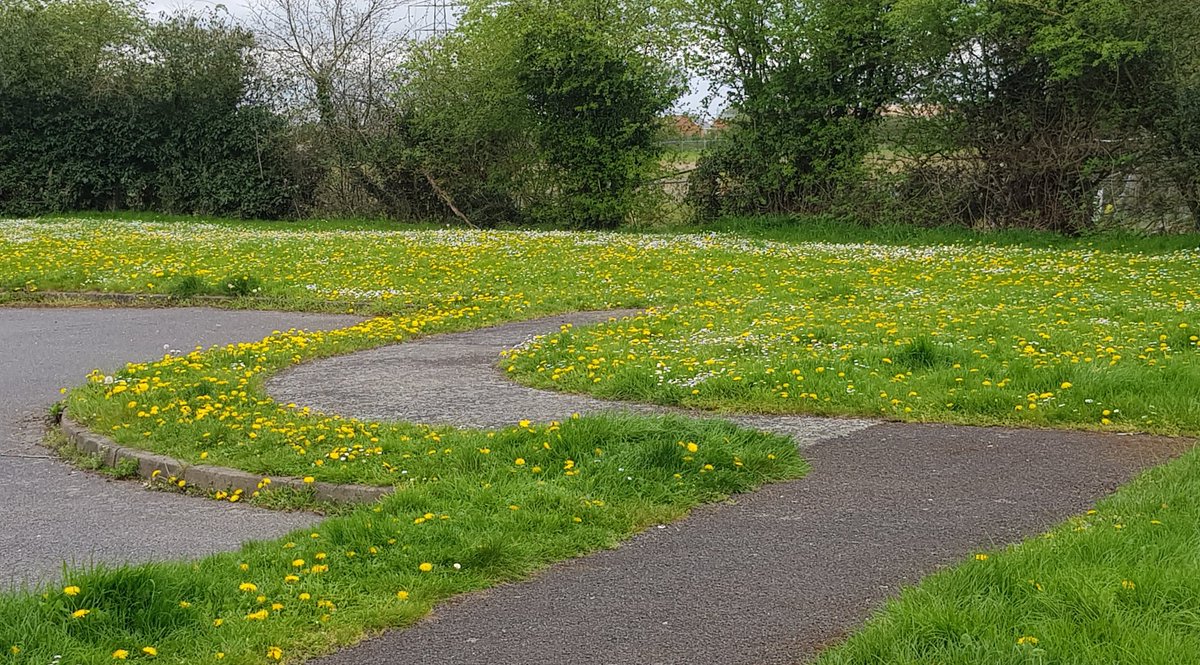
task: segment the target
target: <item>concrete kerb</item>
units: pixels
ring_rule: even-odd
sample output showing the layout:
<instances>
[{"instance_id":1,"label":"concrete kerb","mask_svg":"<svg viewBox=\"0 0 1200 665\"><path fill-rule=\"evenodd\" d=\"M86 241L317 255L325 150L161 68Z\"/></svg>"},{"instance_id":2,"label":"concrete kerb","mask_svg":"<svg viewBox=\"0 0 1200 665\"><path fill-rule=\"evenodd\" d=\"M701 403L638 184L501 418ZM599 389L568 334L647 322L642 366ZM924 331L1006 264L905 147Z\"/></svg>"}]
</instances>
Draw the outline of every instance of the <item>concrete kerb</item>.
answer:
<instances>
[{"instance_id":1,"label":"concrete kerb","mask_svg":"<svg viewBox=\"0 0 1200 665\"><path fill-rule=\"evenodd\" d=\"M107 437L90 431L64 414L60 424L62 432L70 444L82 452L100 457L107 466L115 466L124 459L134 460L138 466L138 476L151 481L156 475L183 479L189 486L217 491L229 491L242 490L247 496L258 490L265 477L234 469L205 465L190 465L173 458L138 449L124 447ZM286 488L312 492L317 500L338 503L372 503L391 493L395 488L321 482L305 483L300 477L270 477L270 489Z\"/></svg>"}]
</instances>

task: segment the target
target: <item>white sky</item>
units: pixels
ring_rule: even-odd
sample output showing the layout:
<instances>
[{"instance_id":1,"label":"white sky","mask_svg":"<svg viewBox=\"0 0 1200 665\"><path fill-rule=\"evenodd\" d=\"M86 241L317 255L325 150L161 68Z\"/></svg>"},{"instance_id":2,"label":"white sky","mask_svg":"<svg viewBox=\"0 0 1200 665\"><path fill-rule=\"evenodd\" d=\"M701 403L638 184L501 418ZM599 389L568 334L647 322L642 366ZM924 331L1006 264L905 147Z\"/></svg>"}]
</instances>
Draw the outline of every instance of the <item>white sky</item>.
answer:
<instances>
[{"instance_id":1,"label":"white sky","mask_svg":"<svg viewBox=\"0 0 1200 665\"><path fill-rule=\"evenodd\" d=\"M146 0L144 6L151 16L161 13L169 13L183 9L202 10L213 8L224 8L235 20L244 21L249 18L248 0ZM717 100L706 109L703 104L703 99L708 95L707 84L696 80L692 86L701 88L682 97L676 105L676 110L681 112L696 113L711 118L719 114L723 106L722 100ZM410 11L410 22L416 26L424 26L429 22L424 9L414 6Z\"/></svg>"}]
</instances>

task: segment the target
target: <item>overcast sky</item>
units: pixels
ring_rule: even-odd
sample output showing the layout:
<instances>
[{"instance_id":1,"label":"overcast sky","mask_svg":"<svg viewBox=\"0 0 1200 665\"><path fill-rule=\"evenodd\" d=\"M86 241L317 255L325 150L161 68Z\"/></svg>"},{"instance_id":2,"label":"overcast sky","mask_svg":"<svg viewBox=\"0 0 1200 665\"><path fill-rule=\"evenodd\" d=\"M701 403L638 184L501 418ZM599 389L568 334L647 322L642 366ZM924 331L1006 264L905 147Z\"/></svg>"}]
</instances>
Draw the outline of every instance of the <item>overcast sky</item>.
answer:
<instances>
[{"instance_id":1,"label":"overcast sky","mask_svg":"<svg viewBox=\"0 0 1200 665\"><path fill-rule=\"evenodd\" d=\"M242 22L249 18L248 0L149 0L144 4L149 14L170 13L183 9L202 10L222 7L234 18ZM692 86L705 88L684 96L677 105L679 111L704 115L706 110L701 102L707 94L707 87L696 82ZM418 7L410 7L409 25L416 28L428 28L429 18L425 9ZM706 112L710 118L721 112L722 106L718 100Z\"/></svg>"}]
</instances>

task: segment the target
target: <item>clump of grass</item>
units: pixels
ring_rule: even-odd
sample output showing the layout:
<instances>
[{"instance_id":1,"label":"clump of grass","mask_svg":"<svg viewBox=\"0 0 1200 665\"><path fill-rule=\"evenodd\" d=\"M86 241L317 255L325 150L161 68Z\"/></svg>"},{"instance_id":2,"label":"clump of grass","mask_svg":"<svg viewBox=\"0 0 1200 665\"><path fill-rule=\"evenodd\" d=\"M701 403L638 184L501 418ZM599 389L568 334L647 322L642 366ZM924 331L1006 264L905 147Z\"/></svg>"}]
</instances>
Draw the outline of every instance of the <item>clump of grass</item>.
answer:
<instances>
[{"instance_id":1,"label":"clump of grass","mask_svg":"<svg viewBox=\"0 0 1200 665\"><path fill-rule=\"evenodd\" d=\"M235 297L245 297L257 295L262 291L262 282L258 277L248 274L232 274L221 281L221 289L224 294Z\"/></svg>"},{"instance_id":2,"label":"clump of grass","mask_svg":"<svg viewBox=\"0 0 1200 665\"><path fill-rule=\"evenodd\" d=\"M168 287L168 293L179 298L189 298L210 293L212 289L204 279L195 275L186 275L177 278L170 283Z\"/></svg>"},{"instance_id":3,"label":"clump of grass","mask_svg":"<svg viewBox=\"0 0 1200 665\"><path fill-rule=\"evenodd\" d=\"M901 347L895 355L895 361L903 367L915 370L923 370L938 367L950 367L955 360L955 356L936 344L928 336L922 335Z\"/></svg>"}]
</instances>

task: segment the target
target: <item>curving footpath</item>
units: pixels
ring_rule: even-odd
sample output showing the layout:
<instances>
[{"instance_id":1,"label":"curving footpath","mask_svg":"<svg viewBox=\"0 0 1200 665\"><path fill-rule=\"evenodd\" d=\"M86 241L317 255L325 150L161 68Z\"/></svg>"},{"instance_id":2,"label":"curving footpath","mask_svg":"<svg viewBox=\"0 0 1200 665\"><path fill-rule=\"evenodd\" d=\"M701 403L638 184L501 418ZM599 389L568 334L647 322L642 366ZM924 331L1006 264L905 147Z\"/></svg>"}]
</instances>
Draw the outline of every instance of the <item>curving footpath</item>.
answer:
<instances>
[{"instance_id":1,"label":"curving footpath","mask_svg":"<svg viewBox=\"0 0 1200 665\"><path fill-rule=\"evenodd\" d=\"M897 589L980 548L1027 538L1084 509L1146 467L1162 463L1192 445L1184 440L1060 431L1014 430L778 416L730 417L745 425L793 435L813 468L802 480L770 486L726 504L701 508L682 521L649 530L616 549L556 565L528 581L462 597L438 607L430 617L409 628L388 633L318 661L323 665L381 665L413 662L463 664L763 664L800 662L852 631ZM267 386L275 398L349 416L483 427L510 425L523 418L544 421L603 410L663 411L657 407L606 402L586 397L535 390L510 383L496 366L498 353L536 333L554 332L563 323L585 324L609 318L607 313L587 313L440 336L315 362L278 375Z\"/></svg>"},{"instance_id":2,"label":"curving footpath","mask_svg":"<svg viewBox=\"0 0 1200 665\"><path fill-rule=\"evenodd\" d=\"M40 446L47 407L59 398L59 388L78 384L92 368L116 368L127 362L157 358L168 350L264 338L277 328L342 328L360 320L355 317L271 312L204 309L96 309L0 308L0 503L4 514L0 534L0 558L5 564L0 587L47 581L61 573L63 564L119 563L188 558L235 548L247 540L280 535L314 522L318 516L299 513L289 514L159 492L144 491L138 483L113 481L69 467Z\"/></svg>"}]
</instances>

